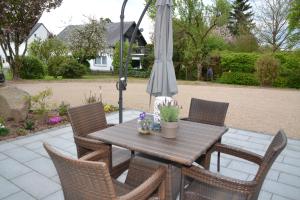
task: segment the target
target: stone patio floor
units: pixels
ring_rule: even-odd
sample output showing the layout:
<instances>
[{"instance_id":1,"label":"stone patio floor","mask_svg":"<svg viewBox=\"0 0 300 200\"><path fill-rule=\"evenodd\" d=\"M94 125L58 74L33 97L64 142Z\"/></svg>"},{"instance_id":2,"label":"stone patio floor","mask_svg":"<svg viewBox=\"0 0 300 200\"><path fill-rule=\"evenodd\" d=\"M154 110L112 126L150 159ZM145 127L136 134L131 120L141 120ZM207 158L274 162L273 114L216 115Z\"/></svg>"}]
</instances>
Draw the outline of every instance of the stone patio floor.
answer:
<instances>
[{"instance_id":1,"label":"stone patio floor","mask_svg":"<svg viewBox=\"0 0 300 200\"><path fill-rule=\"evenodd\" d=\"M43 141L46 141L64 153L76 158L76 150L70 125L67 125L62 127L50 129L33 135L18 138L7 141L0 142L0 200L31 200L35 199L48 200L59 200L64 199L57 173L48 155L42 146ZM289 139L287 147L275 162L267 176L262 188L259 198L261 200L300 200L300 140ZM257 153L263 155L271 141L272 137L271 135L264 134L230 128L223 138L221 142L240 147ZM223 154L221 158L221 174L243 180L252 180L258 168L257 165L251 163L240 159L229 156ZM128 110L124 112L124 121L135 119L140 111ZM118 123L118 113L106 116L109 123ZM216 171L216 154L212 158L212 163L211 167L212 171ZM119 179L123 179L127 174L123 174Z\"/></svg>"}]
</instances>

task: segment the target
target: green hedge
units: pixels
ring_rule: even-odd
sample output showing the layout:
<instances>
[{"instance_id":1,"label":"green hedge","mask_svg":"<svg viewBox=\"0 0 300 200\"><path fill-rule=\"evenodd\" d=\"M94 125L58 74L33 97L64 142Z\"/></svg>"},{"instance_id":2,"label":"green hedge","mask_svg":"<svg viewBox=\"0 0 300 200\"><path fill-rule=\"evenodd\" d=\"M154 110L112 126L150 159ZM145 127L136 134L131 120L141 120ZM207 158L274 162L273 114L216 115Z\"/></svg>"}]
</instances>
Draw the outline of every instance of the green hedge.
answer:
<instances>
[{"instance_id":1,"label":"green hedge","mask_svg":"<svg viewBox=\"0 0 300 200\"><path fill-rule=\"evenodd\" d=\"M223 72L230 72L228 71L234 72L238 72L251 73L255 72L255 66L254 68L255 63L259 56L259 54L253 53L238 53L226 52L221 54L221 67Z\"/></svg>"},{"instance_id":2,"label":"green hedge","mask_svg":"<svg viewBox=\"0 0 300 200\"><path fill-rule=\"evenodd\" d=\"M43 79L46 74L46 67L43 63L42 61L35 57L31 56L27 56L21 59L20 77L23 79Z\"/></svg>"},{"instance_id":3,"label":"green hedge","mask_svg":"<svg viewBox=\"0 0 300 200\"><path fill-rule=\"evenodd\" d=\"M220 78L216 80L218 81L216 82L228 84L245 85L255 85L253 86L259 85L259 81L256 75L252 73L234 72L224 72Z\"/></svg>"},{"instance_id":4,"label":"green hedge","mask_svg":"<svg viewBox=\"0 0 300 200\"><path fill-rule=\"evenodd\" d=\"M133 69L129 69L128 72L128 77L143 78L149 78L151 73L151 70L145 70Z\"/></svg>"}]
</instances>

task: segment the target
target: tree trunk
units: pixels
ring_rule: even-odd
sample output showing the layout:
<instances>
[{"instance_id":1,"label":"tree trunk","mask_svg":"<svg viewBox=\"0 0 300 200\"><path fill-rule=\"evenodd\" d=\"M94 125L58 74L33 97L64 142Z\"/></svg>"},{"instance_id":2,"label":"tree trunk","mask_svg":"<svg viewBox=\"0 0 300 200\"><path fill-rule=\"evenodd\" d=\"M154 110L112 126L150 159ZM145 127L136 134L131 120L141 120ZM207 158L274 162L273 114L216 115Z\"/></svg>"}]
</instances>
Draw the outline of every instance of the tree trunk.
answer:
<instances>
[{"instance_id":1,"label":"tree trunk","mask_svg":"<svg viewBox=\"0 0 300 200\"><path fill-rule=\"evenodd\" d=\"M203 68L202 63L198 63L197 66L197 78L198 82L200 80L202 80L202 70Z\"/></svg>"},{"instance_id":2,"label":"tree trunk","mask_svg":"<svg viewBox=\"0 0 300 200\"><path fill-rule=\"evenodd\" d=\"M13 80L19 80L21 79L20 75L21 61L20 57L18 56L17 55L11 63L11 67L13 78Z\"/></svg>"}]
</instances>

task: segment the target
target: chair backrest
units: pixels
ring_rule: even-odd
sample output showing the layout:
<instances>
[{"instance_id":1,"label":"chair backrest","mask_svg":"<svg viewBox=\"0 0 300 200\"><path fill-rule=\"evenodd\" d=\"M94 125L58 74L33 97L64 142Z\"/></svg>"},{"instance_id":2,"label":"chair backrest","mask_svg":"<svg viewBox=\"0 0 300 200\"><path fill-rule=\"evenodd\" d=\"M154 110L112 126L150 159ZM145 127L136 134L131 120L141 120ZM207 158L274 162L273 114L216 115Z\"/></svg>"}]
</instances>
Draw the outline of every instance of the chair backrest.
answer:
<instances>
[{"instance_id":1,"label":"chair backrest","mask_svg":"<svg viewBox=\"0 0 300 200\"><path fill-rule=\"evenodd\" d=\"M257 193L254 199L257 199L260 190L266 176L269 170L274 162L278 156L286 146L287 144L287 139L286 135L283 130L280 130L275 136L272 141L267 150L263 158L263 160L261 164L255 177L256 182L257 180L258 185L257 189Z\"/></svg>"},{"instance_id":2,"label":"chair backrest","mask_svg":"<svg viewBox=\"0 0 300 200\"><path fill-rule=\"evenodd\" d=\"M224 126L224 123L228 108L229 104L230 103L209 101L200 99L192 98L191 100L189 114L188 118L190 121L209 124L220 126Z\"/></svg>"},{"instance_id":3,"label":"chair backrest","mask_svg":"<svg viewBox=\"0 0 300 200\"><path fill-rule=\"evenodd\" d=\"M70 119L74 135L81 136L85 136L90 133L103 129L107 127L107 123L103 106L104 105L100 102L96 102L98 103L89 104L77 107L70 108L68 111L69 119Z\"/></svg>"},{"instance_id":4,"label":"chair backrest","mask_svg":"<svg viewBox=\"0 0 300 200\"><path fill-rule=\"evenodd\" d=\"M61 183L65 199L68 200L81 200L85 199L106 200L116 199L116 195L114 187L110 176L109 171L105 163L101 162L95 162L75 160L67 157L58 152L49 145L44 142L44 148L46 149L54 164L58 173Z\"/></svg>"}]
</instances>

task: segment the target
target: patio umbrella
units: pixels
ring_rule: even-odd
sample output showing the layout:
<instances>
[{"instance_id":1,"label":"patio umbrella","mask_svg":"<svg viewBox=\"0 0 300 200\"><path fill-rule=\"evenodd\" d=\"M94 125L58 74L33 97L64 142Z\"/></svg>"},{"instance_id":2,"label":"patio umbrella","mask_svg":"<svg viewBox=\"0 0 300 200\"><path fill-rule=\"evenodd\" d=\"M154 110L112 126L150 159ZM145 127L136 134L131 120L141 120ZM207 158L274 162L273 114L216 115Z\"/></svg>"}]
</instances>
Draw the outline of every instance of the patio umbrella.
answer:
<instances>
[{"instance_id":1,"label":"patio umbrella","mask_svg":"<svg viewBox=\"0 0 300 200\"><path fill-rule=\"evenodd\" d=\"M178 92L175 73L172 60L173 52L173 40L172 19L171 15L172 9L172 0L157 0L156 4L157 10L156 18L155 22L154 41L154 49L155 59L149 82L148 81L147 91L149 94L156 97L161 96L168 96L170 97L174 95Z\"/></svg>"}]
</instances>

